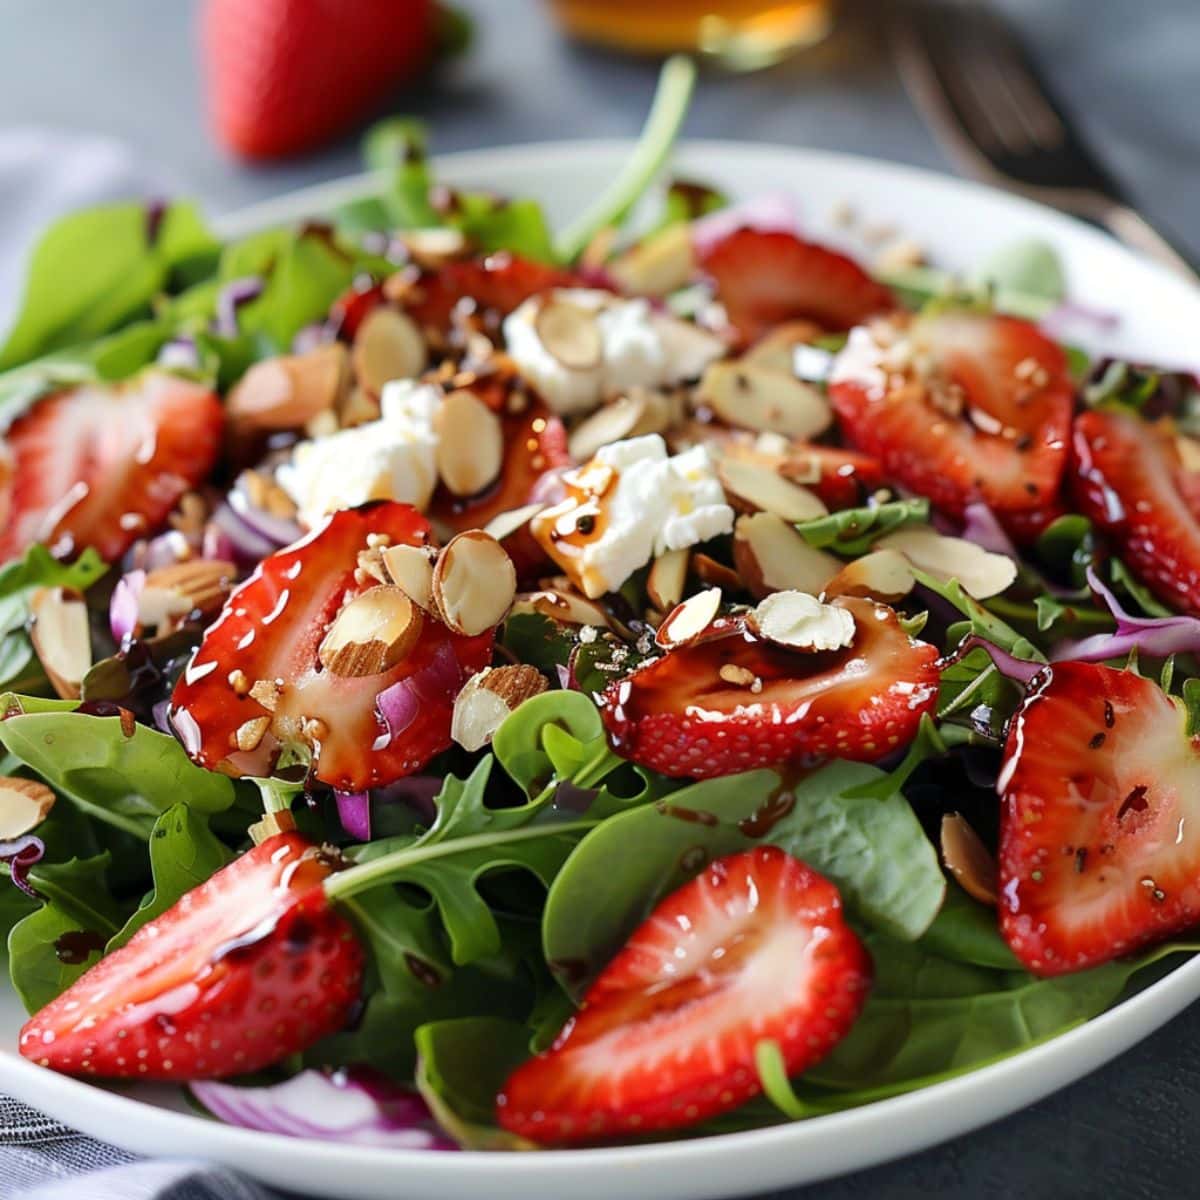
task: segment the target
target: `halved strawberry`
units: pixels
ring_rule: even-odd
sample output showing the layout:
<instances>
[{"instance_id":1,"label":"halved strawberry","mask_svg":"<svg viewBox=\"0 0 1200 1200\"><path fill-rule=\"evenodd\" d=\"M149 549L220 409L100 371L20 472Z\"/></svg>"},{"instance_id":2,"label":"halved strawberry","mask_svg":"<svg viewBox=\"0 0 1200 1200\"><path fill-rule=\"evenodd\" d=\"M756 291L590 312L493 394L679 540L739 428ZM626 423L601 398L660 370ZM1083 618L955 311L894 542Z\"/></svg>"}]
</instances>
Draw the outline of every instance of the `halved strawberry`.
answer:
<instances>
[{"instance_id":1,"label":"halved strawberry","mask_svg":"<svg viewBox=\"0 0 1200 1200\"><path fill-rule=\"evenodd\" d=\"M19 555L36 541L46 542L57 554L72 555L91 545L108 561L116 561L135 540L157 530L184 492L206 478L219 452L222 414L218 396L204 385L152 367L125 382L85 384L44 397L13 422L4 436L11 476L6 486L0 481L0 512L9 512L0 536L0 561Z\"/></svg>"},{"instance_id":2,"label":"halved strawberry","mask_svg":"<svg viewBox=\"0 0 1200 1200\"><path fill-rule=\"evenodd\" d=\"M103 958L67 990L31 1018L20 1032L20 1054L52 1069L71 1074L159 1080L196 1080L257 1071L301 1050L343 1026L359 996L364 954L347 921L328 905L321 883L331 870L313 846L297 833L276 834L228 865L137 932L127 944Z\"/></svg>"},{"instance_id":3,"label":"halved strawberry","mask_svg":"<svg viewBox=\"0 0 1200 1200\"><path fill-rule=\"evenodd\" d=\"M1106 532L1136 575L1164 602L1200 616L1200 473L1184 467L1170 422L1149 423L1130 411L1094 410L1079 414L1074 429L1073 488L1081 510Z\"/></svg>"},{"instance_id":4,"label":"halved strawberry","mask_svg":"<svg viewBox=\"0 0 1200 1200\"><path fill-rule=\"evenodd\" d=\"M811 652L785 648L755 636L740 619L720 618L696 640L670 651L608 686L601 699L601 714L618 754L669 776L708 778L757 768L836 757L861 761L877 761L913 739L922 715L935 706L939 679L936 648L908 637L891 608L865 599L839 598L832 603L852 613L856 628L852 645L839 650Z\"/></svg>"},{"instance_id":5,"label":"halved strawberry","mask_svg":"<svg viewBox=\"0 0 1200 1200\"><path fill-rule=\"evenodd\" d=\"M580 279L572 273L501 251L480 258L449 263L436 271L425 272L404 299L405 307L422 328L444 333L450 329L452 312L460 302L468 304L469 309L495 321L507 315L532 296L557 287L579 286Z\"/></svg>"},{"instance_id":6,"label":"halved strawberry","mask_svg":"<svg viewBox=\"0 0 1200 1200\"><path fill-rule=\"evenodd\" d=\"M498 1097L497 1114L501 1126L530 1140L553 1144L585 1142L684 1127L737 1107L761 1092L754 1054L760 1040L778 1043L789 1075L799 1073L821 1059L849 1031L862 1008L871 979L871 959L844 920L837 888L810 868L775 847L761 847L715 861L701 875L663 900L589 990L580 1012L568 1022L550 1050L517 1068Z\"/></svg>"},{"instance_id":7,"label":"halved strawberry","mask_svg":"<svg viewBox=\"0 0 1200 1200\"><path fill-rule=\"evenodd\" d=\"M329 320L335 329L338 337L348 342L353 342L361 325L372 311L385 302L384 288L370 277L358 280L339 297L331 307Z\"/></svg>"},{"instance_id":8,"label":"halved strawberry","mask_svg":"<svg viewBox=\"0 0 1200 1200\"><path fill-rule=\"evenodd\" d=\"M700 265L715 282L717 299L723 304L730 322L745 343L752 342L783 321L805 318L833 331L848 329L873 315L896 307L891 290L871 278L848 257L785 232L742 229L727 236L703 254Z\"/></svg>"},{"instance_id":9,"label":"halved strawberry","mask_svg":"<svg viewBox=\"0 0 1200 1200\"><path fill-rule=\"evenodd\" d=\"M1061 662L1046 668L1012 722L998 786L1003 798L999 859L1001 930L1016 955L1032 972L1048 976L1096 965L1195 925L1200 919L1200 742L1187 736L1186 711L1154 682L1131 672L1089 663Z\"/></svg>"},{"instance_id":10,"label":"halved strawberry","mask_svg":"<svg viewBox=\"0 0 1200 1200\"><path fill-rule=\"evenodd\" d=\"M1060 512L1059 489L1067 461L1074 389L1064 352L1031 324L1013 317L963 311L946 311L912 318L897 316L853 331L846 349L836 358L829 391L845 437L855 446L880 460L887 475L930 500L945 513L961 518L969 502L985 502L1014 536L1029 540Z\"/></svg>"},{"instance_id":11,"label":"halved strawberry","mask_svg":"<svg viewBox=\"0 0 1200 1200\"><path fill-rule=\"evenodd\" d=\"M376 582L354 578L359 554L383 537L393 545L424 545L431 539L429 523L410 505L382 502L336 513L306 537L266 558L248 580L234 590L177 684L172 699L171 720L191 758L207 767L233 774L266 775L287 742L310 748L316 777L340 790L358 791L409 775L449 745L453 700L463 680L490 663L493 633L469 637L456 635L433 616L425 613L417 642L402 660L386 671L370 674L336 674L322 668L317 650L344 601ZM396 729L379 710L378 696L403 681L408 681L402 726Z\"/></svg>"}]
</instances>

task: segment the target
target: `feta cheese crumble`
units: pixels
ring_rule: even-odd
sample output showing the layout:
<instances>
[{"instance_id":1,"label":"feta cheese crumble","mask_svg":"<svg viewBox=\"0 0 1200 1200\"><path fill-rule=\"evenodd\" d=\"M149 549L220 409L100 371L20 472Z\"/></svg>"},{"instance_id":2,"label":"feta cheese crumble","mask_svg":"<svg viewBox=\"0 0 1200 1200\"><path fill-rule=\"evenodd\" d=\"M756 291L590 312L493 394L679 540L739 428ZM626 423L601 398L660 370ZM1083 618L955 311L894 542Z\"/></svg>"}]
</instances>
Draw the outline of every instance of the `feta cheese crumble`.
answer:
<instances>
[{"instance_id":1,"label":"feta cheese crumble","mask_svg":"<svg viewBox=\"0 0 1200 1200\"><path fill-rule=\"evenodd\" d=\"M617 589L639 568L666 551L686 548L732 530L734 517L705 446L697 446L671 458L662 437L656 434L616 442L601 449L590 462L562 477L568 498L537 516L530 525L536 538L584 594L592 599Z\"/></svg>"},{"instance_id":2,"label":"feta cheese crumble","mask_svg":"<svg viewBox=\"0 0 1200 1200\"><path fill-rule=\"evenodd\" d=\"M301 521L311 528L327 514L374 500L397 500L424 510L431 499L436 483L434 416L442 401L440 389L406 379L386 383L381 395L381 415L378 420L295 445L291 460L278 468L276 480L296 504Z\"/></svg>"}]
</instances>

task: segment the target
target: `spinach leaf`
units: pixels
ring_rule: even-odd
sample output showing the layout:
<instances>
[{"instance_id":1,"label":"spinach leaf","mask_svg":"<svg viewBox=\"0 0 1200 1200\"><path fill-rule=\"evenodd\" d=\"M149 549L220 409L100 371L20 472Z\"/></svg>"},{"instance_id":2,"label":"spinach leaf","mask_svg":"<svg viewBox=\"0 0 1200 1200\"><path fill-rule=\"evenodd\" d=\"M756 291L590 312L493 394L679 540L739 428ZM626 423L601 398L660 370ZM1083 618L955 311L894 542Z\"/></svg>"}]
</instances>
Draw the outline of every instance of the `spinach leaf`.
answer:
<instances>
[{"instance_id":1,"label":"spinach leaf","mask_svg":"<svg viewBox=\"0 0 1200 1200\"><path fill-rule=\"evenodd\" d=\"M156 821L150 836L149 853L154 888L106 946L106 953L123 945L145 924L169 909L187 892L200 885L230 861L232 854L210 830L206 818L181 801L168 809Z\"/></svg>"},{"instance_id":2,"label":"spinach leaf","mask_svg":"<svg viewBox=\"0 0 1200 1200\"><path fill-rule=\"evenodd\" d=\"M532 665L553 679L557 676L557 668L567 666L576 643L576 638L556 622L537 612L523 612L509 615L503 625L499 641L519 662Z\"/></svg>"},{"instance_id":3,"label":"spinach leaf","mask_svg":"<svg viewBox=\"0 0 1200 1200\"><path fill-rule=\"evenodd\" d=\"M967 963L996 970L1020 971L1020 964L999 932L996 910L971 899L962 888L952 884L948 887L945 899L938 915L918 943L921 948L932 955L962 963Z\"/></svg>"},{"instance_id":4,"label":"spinach leaf","mask_svg":"<svg viewBox=\"0 0 1200 1200\"><path fill-rule=\"evenodd\" d=\"M810 545L820 549L827 549L849 557L857 557L867 553L878 538L906 526L927 523L929 514L929 501L924 498L909 498L875 505L842 510L796 524L796 528Z\"/></svg>"},{"instance_id":5,"label":"spinach leaf","mask_svg":"<svg viewBox=\"0 0 1200 1200\"><path fill-rule=\"evenodd\" d=\"M514 1022L485 1017L439 1021L419 1027L415 1035L418 1057L415 1084L441 1127L464 1148L477 1150L534 1149L534 1145L497 1127L495 1119L495 1098L514 1069L529 1056L527 1028Z\"/></svg>"},{"instance_id":6,"label":"spinach leaf","mask_svg":"<svg viewBox=\"0 0 1200 1200\"><path fill-rule=\"evenodd\" d=\"M31 546L23 558L13 560L0 568L0 688L37 685L45 679L27 633L27 628L31 618L30 600L35 590L45 587L60 587L83 592L107 571L108 567L92 548L87 548L73 564L64 564L53 558L44 545Z\"/></svg>"},{"instance_id":7,"label":"spinach leaf","mask_svg":"<svg viewBox=\"0 0 1200 1200\"><path fill-rule=\"evenodd\" d=\"M172 271L190 268L211 258L217 246L192 205L174 204L155 222L141 203L129 203L76 212L58 221L43 235L31 258L22 309L0 354L0 370L16 366L51 351L90 340L120 326L148 309L153 298L169 284Z\"/></svg>"},{"instance_id":8,"label":"spinach leaf","mask_svg":"<svg viewBox=\"0 0 1200 1200\"><path fill-rule=\"evenodd\" d=\"M15 924L8 934L9 971L12 984L25 1007L31 1013L44 1006L78 978L94 962L118 927L119 915L104 878L109 856L101 856L59 864L41 864L30 872L30 881L43 898L42 906Z\"/></svg>"},{"instance_id":9,"label":"spinach leaf","mask_svg":"<svg viewBox=\"0 0 1200 1200\"><path fill-rule=\"evenodd\" d=\"M0 696L0 714L10 714L0 721L0 743L48 783L91 816L147 840L158 817L179 800L202 813L213 813L229 808L236 798L232 779L194 765L175 738L119 716L95 716L78 712L73 701L42 700L10 693Z\"/></svg>"},{"instance_id":10,"label":"spinach leaf","mask_svg":"<svg viewBox=\"0 0 1200 1200\"><path fill-rule=\"evenodd\" d=\"M775 844L829 877L838 885L849 908L876 927L913 940L935 919L946 885L935 853L906 800L896 793L883 800L853 796L855 789L883 777L874 767L836 761L815 772L789 791L775 772L763 770L701 782L674 792L666 799L608 819L584 838L551 885L543 919L544 956L569 992L577 996L663 896L683 884L713 859L761 844Z\"/></svg>"}]
</instances>

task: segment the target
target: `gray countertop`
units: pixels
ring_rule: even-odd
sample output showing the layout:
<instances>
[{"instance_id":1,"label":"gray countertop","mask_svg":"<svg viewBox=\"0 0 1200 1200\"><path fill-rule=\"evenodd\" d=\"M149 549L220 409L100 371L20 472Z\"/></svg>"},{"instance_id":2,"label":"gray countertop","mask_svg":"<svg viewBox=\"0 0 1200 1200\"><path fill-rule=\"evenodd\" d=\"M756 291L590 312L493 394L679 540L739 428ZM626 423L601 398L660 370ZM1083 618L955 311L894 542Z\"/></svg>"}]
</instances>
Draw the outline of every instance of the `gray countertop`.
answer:
<instances>
[{"instance_id":1,"label":"gray countertop","mask_svg":"<svg viewBox=\"0 0 1200 1200\"><path fill-rule=\"evenodd\" d=\"M190 36L197 5L191 0L3 0L4 35L0 40L0 125L107 134L127 144L165 189L198 196L216 213L359 168L354 138L300 162L255 171L235 164L214 148L203 127L200 81ZM806 1198L1067 1197L1107 1193L1136 1198L1190 1196L1200 1188L1200 1149L1194 1136L1200 1111L1200 1008L1185 1014L1111 1065L1012 1118L928 1152L842 1180L787 1195ZM1200 259L1200 76L1194 67L1200 43L1200 2L1186 0L1004 0L1090 139L1143 209ZM533 0L460 0L477 19L478 43L470 56L395 100L394 109L430 118L439 150L636 132L653 88L655 65L564 44ZM828 44L808 55L754 76L707 75L686 127L694 135L737 138L846 150L947 170L951 168L903 94L877 34L877 12L889 0L863 0Z\"/></svg>"}]
</instances>

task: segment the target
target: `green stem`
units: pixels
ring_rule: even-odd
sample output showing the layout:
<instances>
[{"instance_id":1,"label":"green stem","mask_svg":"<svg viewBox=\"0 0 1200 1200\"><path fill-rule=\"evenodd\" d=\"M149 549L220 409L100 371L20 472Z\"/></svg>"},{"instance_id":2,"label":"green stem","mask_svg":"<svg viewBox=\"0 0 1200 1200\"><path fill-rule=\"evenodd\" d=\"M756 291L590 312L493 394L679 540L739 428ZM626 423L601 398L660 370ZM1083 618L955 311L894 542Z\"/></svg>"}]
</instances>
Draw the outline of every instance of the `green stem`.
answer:
<instances>
[{"instance_id":1,"label":"green stem","mask_svg":"<svg viewBox=\"0 0 1200 1200\"><path fill-rule=\"evenodd\" d=\"M574 260L599 230L620 223L644 192L665 161L678 135L687 111L696 76L695 64L686 56L676 55L667 60L662 69L651 109L635 149L624 167L595 201L559 235L555 249L560 258L568 262Z\"/></svg>"},{"instance_id":2,"label":"green stem","mask_svg":"<svg viewBox=\"0 0 1200 1200\"><path fill-rule=\"evenodd\" d=\"M330 876L323 885L329 900L340 901L373 887L395 880L408 868L420 863L473 850L559 834L588 831L600 822L596 819L584 819L560 824L531 826L513 830L464 836L423 846L417 845L396 851Z\"/></svg>"},{"instance_id":3,"label":"green stem","mask_svg":"<svg viewBox=\"0 0 1200 1200\"><path fill-rule=\"evenodd\" d=\"M1036 624L1038 617L1036 606L1008 599L1002 596L995 596L988 599L986 607L995 614L1011 620L1019 620ZM1113 620L1108 614L1084 608L1077 608L1069 604L1064 606L1069 614L1071 620L1080 625L1088 625L1100 628L1112 628Z\"/></svg>"}]
</instances>

